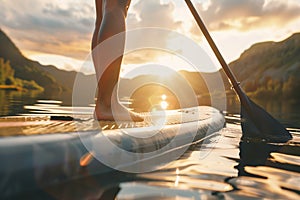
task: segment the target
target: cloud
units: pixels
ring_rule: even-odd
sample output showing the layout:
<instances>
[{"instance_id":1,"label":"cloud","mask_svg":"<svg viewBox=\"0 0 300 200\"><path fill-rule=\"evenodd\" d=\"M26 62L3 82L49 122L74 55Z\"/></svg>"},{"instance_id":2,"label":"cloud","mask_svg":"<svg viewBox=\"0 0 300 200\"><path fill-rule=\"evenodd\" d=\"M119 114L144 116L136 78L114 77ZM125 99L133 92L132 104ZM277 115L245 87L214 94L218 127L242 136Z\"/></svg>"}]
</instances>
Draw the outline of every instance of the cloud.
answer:
<instances>
[{"instance_id":1,"label":"cloud","mask_svg":"<svg viewBox=\"0 0 300 200\"><path fill-rule=\"evenodd\" d=\"M241 0L211 0L209 5L205 7L199 2L196 6L199 11L205 22L208 26L210 30L224 30L233 29L243 31L247 31L260 28L267 27L280 27L284 26L290 22L300 19L300 2L297 0ZM194 24L193 29L197 28Z\"/></svg>"},{"instance_id":2,"label":"cloud","mask_svg":"<svg viewBox=\"0 0 300 200\"><path fill-rule=\"evenodd\" d=\"M47 54L56 54L70 57L78 59L83 59L89 54L90 48L90 43L94 27L95 17L95 12L94 1L78 0L24 0L20 1L2 0L0 7L0 21L1 27L13 40L22 51L30 51L39 52ZM141 0L132 3L127 20L127 25L128 29L148 27L158 27L175 30L180 27L181 23L173 19L174 3L163 3L159 0L155 0L147 1ZM155 53L148 52L146 57L144 53L127 56L127 61L139 63L145 61L145 58L151 58L155 57ZM163 46L166 42L168 38L163 38L158 35L152 33L143 35L143 38L155 39L159 38Z\"/></svg>"},{"instance_id":3,"label":"cloud","mask_svg":"<svg viewBox=\"0 0 300 200\"><path fill-rule=\"evenodd\" d=\"M175 5L171 2L167 3L163 3L159 0L144 1L140 0L137 4L133 5L134 14L131 15L128 20L128 28L154 27L157 27L169 29L174 29L172 30L179 28L181 24L181 22L175 21L173 17L173 13L175 9Z\"/></svg>"},{"instance_id":4,"label":"cloud","mask_svg":"<svg viewBox=\"0 0 300 200\"><path fill-rule=\"evenodd\" d=\"M52 53L64 55L76 58L83 58L88 54L90 41L94 22L94 6L84 1L65 1L63 2L59 0L48 1L44 0L24 0L20 1L2 0L5 1L0 4L1 15L0 22L3 29L8 32L13 39L22 50L33 51L40 51L44 53Z\"/></svg>"},{"instance_id":5,"label":"cloud","mask_svg":"<svg viewBox=\"0 0 300 200\"><path fill-rule=\"evenodd\" d=\"M175 10L175 5L171 2L167 3L163 3L159 0L153 0L149 1L141 0L139 2L132 6L132 12L128 14L127 20L127 24L128 30L140 28L154 28L163 29L176 30L180 28L182 24L182 22L174 20L173 14ZM128 42L134 42L138 47L139 45L136 43L140 43L140 46L146 46L150 45L155 41L156 44L161 47L166 47L168 39L168 34L163 34L159 31L143 31L140 40L136 39ZM160 51L150 50L140 50L142 51L135 52L125 57L125 63L143 63L151 61L161 53Z\"/></svg>"},{"instance_id":6,"label":"cloud","mask_svg":"<svg viewBox=\"0 0 300 200\"><path fill-rule=\"evenodd\" d=\"M1 27L13 40L22 51L30 51L39 52L47 54L56 54L83 60L90 52L90 43L94 27L95 17L95 10L94 1L78 0L24 0L20 1L6 0L1 0L0 9L0 21ZM300 4L299 0L202 0L195 4L204 20L210 30L231 30L248 31L266 27L281 28L290 23L300 18ZM192 19L190 14L182 1L144 0L137 0L132 2L127 19L127 26L129 30L138 28L153 27L182 31L186 34L190 34L194 36L199 35L199 29L194 23L189 33L184 32L188 29L186 25L190 23ZM125 57L125 63L141 63L151 61L161 53L156 51L142 51L132 53ZM169 37L155 32L149 33L145 32L140 38L141 43L147 41L150 43L153 41L159 42L162 47L168 45ZM176 18L183 21L174 20Z\"/></svg>"}]
</instances>

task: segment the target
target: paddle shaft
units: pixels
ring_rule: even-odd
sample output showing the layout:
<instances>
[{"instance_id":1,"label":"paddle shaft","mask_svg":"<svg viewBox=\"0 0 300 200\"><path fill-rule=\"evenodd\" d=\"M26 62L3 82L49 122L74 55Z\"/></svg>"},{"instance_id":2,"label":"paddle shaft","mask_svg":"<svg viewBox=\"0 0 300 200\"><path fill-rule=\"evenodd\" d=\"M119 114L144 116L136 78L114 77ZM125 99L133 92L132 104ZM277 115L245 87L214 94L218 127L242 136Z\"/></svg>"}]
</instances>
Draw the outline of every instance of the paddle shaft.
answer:
<instances>
[{"instance_id":1,"label":"paddle shaft","mask_svg":"<svg viewBox=\"0 0 300 200\"><path fill-rule=\"evenodd\" d=\"M230 81L237 94L239 95L240 99L244 97L245 95L241 89L239 84L237 80L227 64L224 59L217 47L215 43L209 33L204 23L200 17L198 13L190 0L185 0L186 3L195 19L197 23L204 35L212 49L217 58L226 74Z\"/></svg>"}]
</instances>

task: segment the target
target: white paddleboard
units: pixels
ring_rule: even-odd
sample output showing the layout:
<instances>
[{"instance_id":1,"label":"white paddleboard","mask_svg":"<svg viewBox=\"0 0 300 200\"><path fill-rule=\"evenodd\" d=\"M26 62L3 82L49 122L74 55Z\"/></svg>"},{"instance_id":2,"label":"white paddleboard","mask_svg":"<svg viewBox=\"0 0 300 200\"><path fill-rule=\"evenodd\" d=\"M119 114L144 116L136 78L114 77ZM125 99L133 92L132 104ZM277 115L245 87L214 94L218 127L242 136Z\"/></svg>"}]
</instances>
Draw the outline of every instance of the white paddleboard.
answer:
<instances>
[{"instance_id":1,"label":"white paddleboard","mask_svg":"<svg viewBox=\"0 0 300 200\"><path fill-rule=\"evenodd\" d=\"M84 119L68 121L72 118L52 118L45 116L10 117L0 118L0 157L1 161L0 170L0 196L4 196L34 190L41 186L45 186L86 176L104 173L115 170L133 173L147 172L157 169L181 156L190 145L211 135L224 127L225 120L222 114L215 108L204 106L175 110L160 111L149 113L143 113L146 121L137 123L97 121L90 119Z\"/></svg>"}]
</instances>

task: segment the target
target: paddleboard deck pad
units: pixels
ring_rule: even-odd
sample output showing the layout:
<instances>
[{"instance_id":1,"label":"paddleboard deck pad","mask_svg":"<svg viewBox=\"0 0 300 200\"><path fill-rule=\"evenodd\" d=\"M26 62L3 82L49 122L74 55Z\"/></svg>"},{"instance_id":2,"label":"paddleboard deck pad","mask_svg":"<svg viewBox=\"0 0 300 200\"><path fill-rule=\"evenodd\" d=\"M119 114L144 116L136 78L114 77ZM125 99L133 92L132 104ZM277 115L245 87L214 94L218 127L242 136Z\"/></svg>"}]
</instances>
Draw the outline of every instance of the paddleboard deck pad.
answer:
<instances>
[{"instance_id":1,"label":"paddleboard deck pad","mask_svg":"<svg viewBox=\"0 0 300 200\"><path fill-rule=\"evenodd\" d=\"M96 121L89 116L74 116L70 117L56 116L32 116L4 117L0 118L0 157L1 161L0 170L0 196L8 197L13 194L17 194L60 182L73 180L86 176L104 173L114 170L136 173L154 170L156 166L168 162L168 158L177 158L184 153L183 151L195 142L200 141L223 128L225 123L223 115L215 108L204 106L183 109L160 111L149 113L142 113L145 119L143 122L124 122Z\"/></svg>"}]
</instances>

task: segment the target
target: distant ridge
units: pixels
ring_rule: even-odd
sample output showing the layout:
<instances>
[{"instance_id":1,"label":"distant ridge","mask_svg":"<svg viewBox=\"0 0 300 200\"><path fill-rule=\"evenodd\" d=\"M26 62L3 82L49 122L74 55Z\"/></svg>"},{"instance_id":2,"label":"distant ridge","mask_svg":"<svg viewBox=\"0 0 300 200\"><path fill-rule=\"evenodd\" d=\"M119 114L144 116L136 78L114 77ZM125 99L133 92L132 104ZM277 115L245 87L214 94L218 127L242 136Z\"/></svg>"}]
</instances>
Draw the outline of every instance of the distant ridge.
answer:
<instances>
[{"instance_id":1,"label":"distant ridge","mask_svg":"<svg viewBox=\"0 0 300 200\"><path fill-rule=\"evenodd\" d=\"M271 99L275 98L280 100L284 99L300 102L300 79L298 78L300 73L300 33L295 33L290 37L280 42L264 42L255 44L241 54L240 58L229 64L235 75L248 95L260 99ZM76 75L80 75L84 83L88 87L95 82L91 81L91 76L86 76L80 73L60 70L53 66L46 66L23 56L21 52L5 33L0 28L0 57L9 62L15 71L15 77L28 81L33 80L45 89L46 94L58 93L72 91L73 86ZM220 79L220 73L224 81L224 85L227 91L232 91L223 70L213 73L205 73L182 71L178 72L186 79L194 90L196 95L203 96L207 95L208 89L203 77L209 82L211 88L215 88L216 79ZM131 79L122 79L121 92L120 96L126 96L127 93L145 80L150 80L154 81L159 78L151 75L145 75ZM164 84L175 84L173 80L166 79Z\"/></svg>"}]
</instances>

